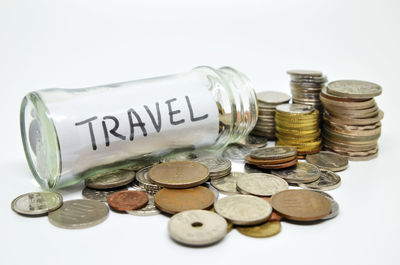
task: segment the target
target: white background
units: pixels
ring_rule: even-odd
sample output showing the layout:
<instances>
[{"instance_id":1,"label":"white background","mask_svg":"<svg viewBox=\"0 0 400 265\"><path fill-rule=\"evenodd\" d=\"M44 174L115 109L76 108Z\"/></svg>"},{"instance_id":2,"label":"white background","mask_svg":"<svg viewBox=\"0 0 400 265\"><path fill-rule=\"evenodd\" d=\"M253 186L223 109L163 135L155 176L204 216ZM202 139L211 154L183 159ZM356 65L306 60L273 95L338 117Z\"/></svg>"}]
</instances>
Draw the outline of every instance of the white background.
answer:
<instances>
[{"instance_id":1,"label":"white background","mask_svg":"<svg viewBox=\"0 0 400 265\"><path fill-rule=\"evenodd\" d=\"M400 243L399 134L398 110L400 55L400 1L395 1L214 1L94 1L74 0L64 1L0 0L0 71L1 147L0 160L2 187L0 194L1 264L157 264L161 263L200 264L274 264L398 264ZM376 100L385 113L379 158L368 162L352 162L348 170L341 173L342 186L330 192L340 204L341 212L337 218L317 225L296 225L282 222L282 232L275 237L263 239L248 238L234 231L218 244L205 248L188 248L174 243L167 235L167 218L163 215L152 217L136 217L112 212L104 223L93 228L81 230L63 230L49 224L47 217L26 218L11 212L10 203L13 198L23 193L39 190L27 166L19 133L19 105L26 92L49 87L81 87L142 78L185 71L199 65L232 66L247 74L258 90L278 90L290 93L286 71L291 68L301 68L321 70L328 75L329 80L346 79L360 79L379 83L383 88L383 94ZM80 198L81 185L61 192L65 199Z\"/></svg>"}]
</instances>

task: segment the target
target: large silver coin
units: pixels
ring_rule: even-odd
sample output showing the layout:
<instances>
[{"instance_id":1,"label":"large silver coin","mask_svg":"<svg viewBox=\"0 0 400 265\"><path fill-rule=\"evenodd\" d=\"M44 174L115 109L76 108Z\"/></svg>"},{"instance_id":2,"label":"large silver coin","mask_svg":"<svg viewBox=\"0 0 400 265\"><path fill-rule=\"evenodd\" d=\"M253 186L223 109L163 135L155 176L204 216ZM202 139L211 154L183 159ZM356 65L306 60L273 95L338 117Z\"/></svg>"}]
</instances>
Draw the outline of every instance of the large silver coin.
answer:
<instances>
[{"instance_id":1,"label":"large silver coin","mask_svg":"<svg viewBox=\"0 0 400 265\"><path fill-rule=\"evenodd\" d=\"M134 171L122 170L117 170L110 173L96 175L85 180L85 185L90 188L95 189L108 189L123 186L133 181L135 177L135 173Z\"/></svg>"},{"instance_id":2,"label":"large silver coin","mask_svg":"<svg viewBox=\"0 0 400 265\"><path fill-rule=\"evenodd\" d=\"M365 98L365 99L374 97L379 95L383 92L381 86L371 82L356 80L340 80L331 82L327 86L327 91L332 94L344 97L353 98Z\"/></svg>"},{"instance_id":3,"label":"large silver coin","mask_svg":"<svg viewBox=\"0 0 400 265\"><path fill-rule=\"evenodd\" d=\"M287 182L283 179L279 177L270 174L254 173L252 174L247 174L247 176L242 176L238 178L237 183L237 190L244 194L247 194L259 196L271 196L276 193L280 191L287 190L289 187Z\"/></svg>"},{"instance_id":4,"label":"large silver coin","mask_svg":"<svg viewBox=\"0 0 400 265\"><path fill-rule=\"evenodd\" d=\"M265 91L257 93L257 99L258 101L266 104L275 105L286 103L290 101L291 97L287 94L282 92L274 91Z\"/></svg>"},{"instance_id":5,"label":"large silver coin","mask_svg":"<svg viewBox=\"0 0 400 265\"><path fill-rule=\"evenodd\" d=\"M248 148L257 148L266 146L269 138L252 135L249 135L247 136L238 142L238 143L247 147Z\"/></svg>"},{"instance_id":6,"label":"large silver coin","mask_svg":"<svg viewBox=\"0 0 400 265\"><path fill-rule=\"evenodd\" d=\"M272 147L269 147L253 150L250 154L251 157L257 159L277 159L289 157L297 155L297 149L296 147L282 146L276 146Z\"/></svg>"},{"instance_id":7,"label":"large silver coin","mask_svg":"<svg viewBox=\"0 0 400 265\"><path fill-rule=\"evenodd\" d=\"M298 162L295 166L288 168L276 170L272 170L271 172L272 174L282 178L288 182L289 184L308 183L315 181L319 179L321 174L319 168L314 165L307 163L302 162Z\"/></svg>"},{"instance_id":8,"label":"large silver coin","mask_svg":"<svg viewBox=\"0 0 400 265\"><path fill-rule=\"evenodd\" d=\"M149 166L140 170L136 173L136 179L139 183L141 185L145 188L145 190L151 193L154 193L161 189L162 187L158 185L153 183L148 176L148 173L153 166Z\"/></svg>"},{"instance_id":9,"label":"large silver coin","mask_svg":"<svg viewBox=\"0 0 400 265\"><path fill-rule=\"evenodd\" d=\"M340 186L341 182L341 180L340 176L331 171L323 169L320 169L321 173L321 175L319 179L313 182L307 183L299 183L298 185L303 188L309 189L320 190L331 190L336 188Z\"/></svg>"},{"instance_id":10,"label":"large silver coin","mask_svg":"<svg viewBox=\"0 0 400 265\"><path fill-rule=\"evenodd\" d=\"M231 161L227 159L219 157L202 157L204 158L200 158L193 160L196 162L200 163L204 165L209 169L210 177L210 178L215 177L220 177L225 176L230 173L231 167Z\"/></svg>"},{"instance_id":11,"label":"large silver coin","mask_svg":"<svg viewBox=\"0 0 400 265\"><path fill-rule=\"evenodd\" d=\"M180 243L192 246L203 246L212 244L217 242L224 238L227 233L227 229L228 229L226 220L214 212L203 210L189 210L178 213L172 216L168 224L168 231L171 238Z\"/></svg>"},{"instance_id":12,"label":"large silver coin","mask_svg":"<svg viewBox=\"0 0 400 265\"><path fill-rule=\"evenodd\" d=\"M307 155L306 157L306 161L319 167L328 170L336 172L337 171L341 171L347 168L348 166L348 158L339 154L327 151L320 151L319 153Z\"/></svg>"},{"instance_id":13,"label":"large silver coin","mask_svg":"<svg viewBox=\"0 0 400 265\"><path fill-rule=\"evenodd\" d=\"M100 190L92 189L87 187L82 190L82 196L87 199L93 200L101 202L107 202L107 198L112 194L119 191L126 190L130 187L126 186L123 186L117 188L106 190Z\"/></svg>"},{"instance_id":14,"label":"large silver coin","mask_svg":"<svg viewBox=\"0 0 400 265\"><path fill-rule=\"evenodd\" d=\"M254 225L262 223L266 221L272 212L272 207L268 202L263 199L250 195L231 195L223 198L219 200L214 204L214 208L216 212L231 222L238 225Z\"/></svg>"},{"instance_id":15,"label":"large silver coin","mask_svg":"<svg viewBox=\"0 0 400 265\"><path fill-rule=\"evenodd\" d=\"M317 192L324 196L330 201L332 205L332 209L330 214L320 219L322 220L326 220L331 219L335 217L339 214L339 204L335 201L333 197L327 193L322 191L314 191Z\"/></svg>"},{"instance_id":16,"label":"large silver coin","mask_svg":"<svg viewBox=\"0 0 400 265\"><path fill-rule=\"evenodd\" d=\"M61 206L63 202L63 198L59 193L51 192L33 192L31 193L23 194L14 199L11 204L11 208L16 212L20 214L33 216L46 214L57 209Z\"/></svg>"},{"instance_id":17,"label":"large silver coin","mask_svg":"<svg viewBox=\"0 0 400 265\"><path fill-rule=\"evenodd\" d=\"M49 213L48 217L50 222L54 225L62 228L73 229L77 229L90 227L98 224L102 222L107 218L109 211L108 207L104 203L92 200L81 199L79 200L73 200L67 201L57 210Z\"/></svg>"},{"instance_id":18,"label":"large silver coin","mask_svg":"<svg viewBox=\"0 0 400 265\"><path fill-rule=\"evenodd\" d=\"M243 162L245 157L253 150L251 149L241 145L236 144L232 144L228 146L227 146L223 153L223 156L228 159L239 162Z\"/></svg>"},{"instance_id":19,"label":"large silver coin","mask_svg":"<svg viewBox=\"0 0 400 265\"><path fill-rule=\"evenodd\" d=\"M221 192L227 194L234 194L238 193L236 186L237 179L242 176L245 177L249 175L249 174L238 172L232 172L227 176L222 178L216 179L211 180L211 185Z\"/></svg>"},{"instance_id":20,"label":"large silver coin","mask_svg":"<svg viewBox=\"0 0 400 265\"><path fill-rule=\"evenodd\" d=\"M280 112L292 114L308 114L313 112L314 111L314 107L309 105L297 104L283 104L277 106L276 109L277 112Z\"/></svg>"},{"instance_id":21,"label":"large silver coin","mask_svg":"<svg viewBox=\"0 0 400 265\"><path fill-rule=\"evenodd\" d=\"M135 210L126 211L127 213L138 216L151 216L159 214L161 212L156 207L154 201L154 196L148 193L147 194L148 198L148 202L145 207Z\"/></svg>"}]
</instances>

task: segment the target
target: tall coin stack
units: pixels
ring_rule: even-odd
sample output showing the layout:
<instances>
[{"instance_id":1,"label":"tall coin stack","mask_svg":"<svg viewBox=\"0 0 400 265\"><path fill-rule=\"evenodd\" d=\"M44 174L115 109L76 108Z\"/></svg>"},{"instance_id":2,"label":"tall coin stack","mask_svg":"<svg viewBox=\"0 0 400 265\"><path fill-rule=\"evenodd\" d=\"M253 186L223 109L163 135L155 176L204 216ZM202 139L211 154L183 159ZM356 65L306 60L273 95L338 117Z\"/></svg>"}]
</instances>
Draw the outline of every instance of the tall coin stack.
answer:
<instances>
[{"instance_id":1,"label":"tall coin stack","mask_svg":"<svg viewBox=\"0 0 400 265\"><path fill-rule=\"evenodd\" d=\"M276 106L282 104L290 102L290 96L285 93L274 91L265 91L257 93L258 108L259 110L257 123L251 134L259 136L263 136L271 140L275 140L275 110Z\"/></svg>"},{"instance_id":2,"label":"tall coin stack","mask_svg":"<svg viewBox=\"0 0 400 265\"><path fill-rule=\"evenodd\" d=\"M308 70L290 70L286 72L291 76L290 86L293 99L293 103L304 104L313 106L316 109L320 111L320 114L322 114L322 104L320 100L319 95L327 80L326 76L323 76L323 72Z\"/></svg>"},{"instance_id":3,"label":"tall coin stack","mask_svg":"<svg viewBox=\"0 0 400 265\"><path fill-rule=\"evenodd\" d=\"M319 111L308 105L298 104L283 104L276 107L276 113L275 117L276 127L275 126L277 141L276 145L296 147L300 156L319 152L321 149L321 131L319 127Z\"/></svg>"},{"instance_id":4,"label":"tall coin stack","mask_svg":"<svg viewBox=\"0 0 400 265\"><path fill-rule=\"evenodd\" d=\"M320 97L325 109L323 116L324 122L323 134L324 146L325 149L347 156L351 160L368 160L374 158L378 155L378 146L377 142L381 132L381 123L380 121L383 117L383 113L378 107L373 97L380 95L383 89L378 85L370 82L354 80L340 80L338 81L330 82L327 87L322 90Z\"/></svg>"}]
</instances>

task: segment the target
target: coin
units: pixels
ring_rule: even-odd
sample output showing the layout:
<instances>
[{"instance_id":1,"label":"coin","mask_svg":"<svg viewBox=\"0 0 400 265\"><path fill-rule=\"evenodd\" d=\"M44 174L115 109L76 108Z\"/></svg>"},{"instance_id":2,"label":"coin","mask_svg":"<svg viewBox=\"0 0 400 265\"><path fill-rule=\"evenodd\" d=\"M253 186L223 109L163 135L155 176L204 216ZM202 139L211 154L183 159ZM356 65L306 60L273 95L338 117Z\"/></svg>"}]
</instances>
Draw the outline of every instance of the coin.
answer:
<instances>
[{"instance_id":1,"label":"coin","mask_svg":"<svg viewBox=\"0 0 400 265\"><path fill-rule=\"evenodd\" d=\"M267 169L279 169L288 168L293 166L297 164L297 158L288 162L276 164L272 164L256 165L260 168Z\"/></svg>"},{"instance_id":2,"label":"coin","mask_svg":"<svg viewBox=\"0 0 400 265\"><path fill-rule=\"evenodd\" d=\"M295 160L297 157L297 155L292 156L278 159L255 159L249 155L245 157L245 161L250 164L255 165L274 165L289 162Z\"/></svg>"},{"instance_id":3,"label":"coin","mask_svg":"<svg viewBox=\"0 0 400 265\"><path fill-rule=\"evenodd\" d=\"M264 102L262 103L277 105L282 104L288 102L291 98L290 96L285 93L276 91L263 91L258 93L257 94L257 100L260 102Z\"/></svg>"},{"instance_id":4,"label":"coin","mask_svg":"<svg viewBox=\"0 0 400 265\"><path fill-rule=\"evenodd\" d=\"M136 179L139 183L139 184L145 188L147 192L154 193L161 189L162 187L154 183L149 179L148 174L148 173L153 166L149 166L140 170L136 173Z\"/></svg>"},{"instance_id":5,"label":"coin","mask_svg":"<svg viewBox=\"0 0 400 265\"><path fill-rule=\"evenodd\" d=\"M217 201L214 206L216 212L231 222L238 225L254 225L262 223L266 221L272 212L272 208L270 204L264 200L260 198L250 195L232 195L223 198Z\"/></svg>"},{"instance_id":6,"label":"coin","mask_svg":"<svg viewBox=\"0 0 400 265\"><path fill-rule=\"evenodd\" d=\"M227 159L219 157L203 157L205 158L200 158L193 160L206 166L209 170L210 178L214 178L223 177L229 174L231 170L231 161Z\"/></svg>"},{"instance_id":7,"label":"coin","mask_svg":"<svg viewBox=\"0 0 400 265\"><path fill-rule=\"evenodd\" d=\"M231 172L228 176L221 178L211 180L211 185L213 186L220 191L226 194L234 194L238 193L236 187L236 183L238 178L243 176L244 177L248 176L249 174L238 172Z\"/></svg>"},{"instance_id":8,"label":"coin","mask_svg":"<svg viewBox=\"0 0 400 265\"><path fill-rule=\"evenodd\" d=\"M58 193L52 192L34 192L30 193L27 193L19 196L13 200L11 204L11 208L17 213L24 215L34 216L46 214L57 209L62 206L63 201L63 197Z\"/></svg>"},{"instance_id":9,"label":"coin","mask_svg":"<svg viewBox=\"0 0 400 265\"><path fill-rule=\"evenodd\" d=\"M145 206L148 202L148 197L146 193L139 191L134 191L128 190L126 191L121 191L114 193L108 197L107 202L110 207L114 210L119 211L123 211L134 210L139 209Z\"/></svg>"},{"instance_id":10,"label":"coin","mask_svg":"<svg viewBox=\"0 0 400 265\"><path fill-rule=\"evenodd\" d=\"M171 217L168 224L168 231L171 238L180 243L192 246L203 246L212 244L217 242L224 238L227 233L227 223L225 219L214 212L201 210L189 210L178 213Z\"/></svg>"},{"instance_id":11,"label":"coin","mask_svg":"<svg viewBox=\"0 0 400 265\"><path fill-rule=\"evenodd\" d=\"M86 187L82 190L82 195L84 198L98 201L103 202L107 202L107 198L112 194L119 191L127 190L130 187L126 186L122 186L114 189L104 190L99 190L93 189Z\"/></svg>"},{"instance_id":12,"label":"coin","mask_svg":"<svg viewBox=\"0 0 400 265\"><path fill-rule=\"evenodd\" d=\"M296 166L293 167L280 170L272 170L271 172L272 174L282 178L288 182L290 184L305 183L309 183L315 181L320 178L321 173L319 169L314 165L307 163L302 162L298 162Z\"/></svg>"},{"instance_id":13,"label":"coin","mask_svg":"<svg viewBox=\"0 0 400 265\"><path fill-rule=\"evenodd\" d=\"M282 216L281 216L274 210L273 210L269 218L268 217L268 221L281 221L283 219ZM259 197L265 200L269 203L270 203L270 201L271 197Z\"/></svg>"},{"instance_id":14,"label":"coin","mask_svg":"<svg viewBox=\"0 0 400 265\"><path fill-rule=\"evenodd\" d=\"M348 159L345 157L341 155L332 152L326 151L322 151L320 152L315 154L307 155L306 157L306 161L319 167L325 169L336 172L337 171L341 171L347 168L348 166Z\"/></svg>"},{"instance_id":15,"label":"coin","mask_svg":"<svg viewBox=\"0 0 400 265\"><path fill-rule=\"evenodd\" d=\"M271 159L277 159L289 157L297 155L297 150L295 147L279 146L275 146L273 147L269 147L253 150L250 154L251 157L255 159L266 159L264 160Z\"/></svg>"},{"instance_id":16,"label":"coin","mask_svg":"<svg viewBox=\"0 0 400 265\"><path fill-rule=\"evenodd\" d=\"M331 219L335 217L339 214L339 204L334 199L332 196L325 192L321 191L314 190L314 192L316 192L324 196L330 201L332 205L332 209L329 215L328 215L324 217L320 219L322 220L326 220Z\"/></svg>"},{"instance_id":17,"label":"coin","mask_svg":"<svg viewBox=\"0 0 400 265\"><path fill-rule=\"evenodd\" d=\"M150 216L159 214L160 212L156 207L154 201L154 196L150 194L147 194L148 199L148 203L142 208L135 210L130 210L126 211L127 213L138 216Z\"/></svg>"},{"instance_id":18,"label":"coin","mask_svg":"<svg viewBox=\"0 0 400 265\"><path fill-rule=\"evenodd\" d=\"M289 70L288 69L287 74L292 75L300 76L304 76L319 77L323 75L323 73L319 71L311 70L304 70L296 69L294 70Z\"/></svg>"},{"instance_id":19,"label":"coin","mask_svg":"<svg viewBox=\"0 0 400 265\"><path fill-rule=\"evenodd\" d=\"M254 226L248 226L236 227L237 231L244 235L251 237L260 238L270 237L275 235L279 233L281 230L281 225L279 221L267 221L267 222Z\"/></svg>"},{"instance_id":20,"label":"coin","mask_svg":"<svg viewBox=\"0 0 400 265\"><path fill-rule=\"evenodd\" d=\"M149 171L148 175L151 180L156 184L164 187L171 188L186 188L198 186L208 180L209 176L209 171L206 166L196 162L192 161L173 161L161 163L155 166Z\"/></svg>"},{"instance_id":21,"label":"coin","mask_svg":"<svg viewBox=\"0 0 400 265\"><path fill-rule=\"evenodd\" d=\"M240 162L244 161L244 157L248 155L251 151L252 149L246 147L242 145L234 144L230 144L232 145L228 145L224 151L223 154L224 157L234 161Z\"/></svg>"},{"instance_id":22,"label":"coin","mask_svg":"<svg viewBox=\"0 0 400 265\"><path fill-rule=\"evenodd\" d=\"M133 181L135 177L135 172L131 171L123 170L116 170L114 171L109 173L96 175L85 180L85 185L90 188L95 189L108 189L123 186Z\"/></svg>"},{"instance_id":23,"label":"coin","mask_svg":"<svg viewBox=\"0 0 400 265\"><path fill-rule=\"evenodd\" d=\"M247 164L244 165L244 172L247 173L265 173L270 171L266 169L262 169L250 164L245 163Z\"/></svg>"},{"instance_id":24,"label":"coin","mask_svg":"<svg viewBox=\"0 0 400 265\"><path fill-rule=\"evenodd\" d=\"M154 198L156 207L162 211L171 214L173 214L187 210L201 209L201 210L210 208L213 205L215 196L211 190L207 188L202 186L197 186L199 187L184 189L170 189L164 188L157 192Z\"/></svg>"},{"instance_id":25,"label":"coin","mask_svg":"<svg viewBox=\"0 0 400 265\"><path fill-rule=\"evenodd\" d=\"M216 202L218 200L219 196L219 191L215 188L208 182L206 182L201 185L209 189L213 193L215 198L214 197L214 202Z\"/></svg>"},{"instance_id":26,"label":"coin","mask_svg":"<svg viewBox=\"0 0 400 265\"><path fill-rule=\"evenodd\" d=\"M365 81L355 80L337 80L339 81L330 82L327 86L327 91L332 94L345 97L354 98L371 98L380 95L382 92L382 88L378 85L374 83Z\"/></svg>"},{"instance_id":27,"label":"coin","mask_svg":"<svg viewBox=\"0 0 400 265\"><path fill-rule=\"evenodd\" d=\"M272 196L271 200L271 204L274 209L281 215L288 219L298 221L313 221L318 220L326 216L331 212L332 206L330 201L322 195L308 190L287 190L276 193Z\"/></svg>"},{"instance_id":28,"label":"coin","mask_svg":"<svg viewBox=\"0 0 400 265\"><path fill-rule=\"evenodd\" d=\"M276 107L276 111L279 112L291 114L305 114L312 113L314 110L315 109L311 106L299 104L281 104L283 105L279 105Z\"/></svg>"},{"instance_id":29,"label":"coin","mask_svg":"<svg viewBox=\"0 0 400 265\"><path fill-rule=\"evenodd\" d=\"M237 183L237 188L241 193L259 196L271 196L276 193L280 191L288 189L288 184L286 181L279 177L269 174L253 173L246 176L242 176L238 178Z\"/></svg>"},{"instance_id":30,"label":"coin","mask_svg":"<svg viewBox=\"0 0 400 265\"><path fill-rule=\"evenodd\" d=\"M48 216L50 223L61 228L73 229L77 229L90 227L101 223L107 218L109 211L108 207L102 202L92 200L80 199L78 200L72 200L64 202L62 206L58 209L56 211L50 212Z\"/></svg>"},{"instance_id":31,"label":"coin","mask_svg":"<svg viewBox=\"0 0 400 265\"><path fill-rule=\"evenodd\" d=\"M262 137L253 135L249 135L247 136L238 142L239 144L243 145L248 148L256 148L263 147L267 145L268 139L267 137Z\"/></svg>"},{"instance_id":32,"label":"coin","mask_svg":"<svg viewBox=\"0 0 400 265\"><path fill-rule=\"evenodd\" d=\"M173 153L163 157L161 160L161 162L181 161L184 160L191 161L201 157L206 157L213 156L213 152L205 150L189 150L191 151L186 151Z\"/></svg>"},{"instance_id":33,"label":"coin","mask_svg":"<svg viewBox=\"0 0 400 265\"><path fill-rule=\"evenodd\" d=\"M313 182L307 183L299 183L298 185L303 188L319 190L331 190L336 188L340 186L341 180L340 176L331 171L323 169L320 169L321 173L321 175L319 179Z\"/></svg>"}]
</instances>

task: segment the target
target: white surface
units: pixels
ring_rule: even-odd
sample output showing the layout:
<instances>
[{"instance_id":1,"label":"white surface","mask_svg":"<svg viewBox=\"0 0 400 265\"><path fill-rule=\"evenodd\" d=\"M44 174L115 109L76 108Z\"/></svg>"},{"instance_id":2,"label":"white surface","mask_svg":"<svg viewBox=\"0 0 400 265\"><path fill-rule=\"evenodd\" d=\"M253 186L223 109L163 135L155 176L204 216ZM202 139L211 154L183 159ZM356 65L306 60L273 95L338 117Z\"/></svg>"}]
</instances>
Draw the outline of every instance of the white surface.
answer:
<instances>
[{"instance_id":1,"label":"white surface","mask_svg":"<svg viewBox=\"0 0 400 265\"><path fill-rule=\"evenodd\" d=\"M1 129L2 149L0 161L3 188L0 194L1 264L158 264L162 263L211 264L219 262L225 264L397 264L399 257L400 234L399 149L398 133L399 129L398 110L400 55L400 1L197 1L83 1L38 1L0 0L0 72L2 125ZM246 238L234 230L219 244L205 248L188 248L174 243L167 235L167 218L163 216L141 217L111 213L107 221L93 228L81 230L65 230L52 226L46 218L25 218L10 211L11 200L22 193L39 190L32 177L25 160L19 133L19 105L22 98L29 91L49 87L81 87L142 78L184 71L199 65L232 66L247 74L258 90L277 90L289 92L287 68L307 68L321 70L328 75L329 80L349 78L367 80L381 84L384 92L376 101L385 112L379 157L369 162L352 162L348 170L341 173L342 186L330 192L340 204L341 212L337 218L317 225L296 225L282 222L282 232L275 237L264 239ZM80 197L81 185L61 192L66 200Z\"/></svg>"}]
</instances>

